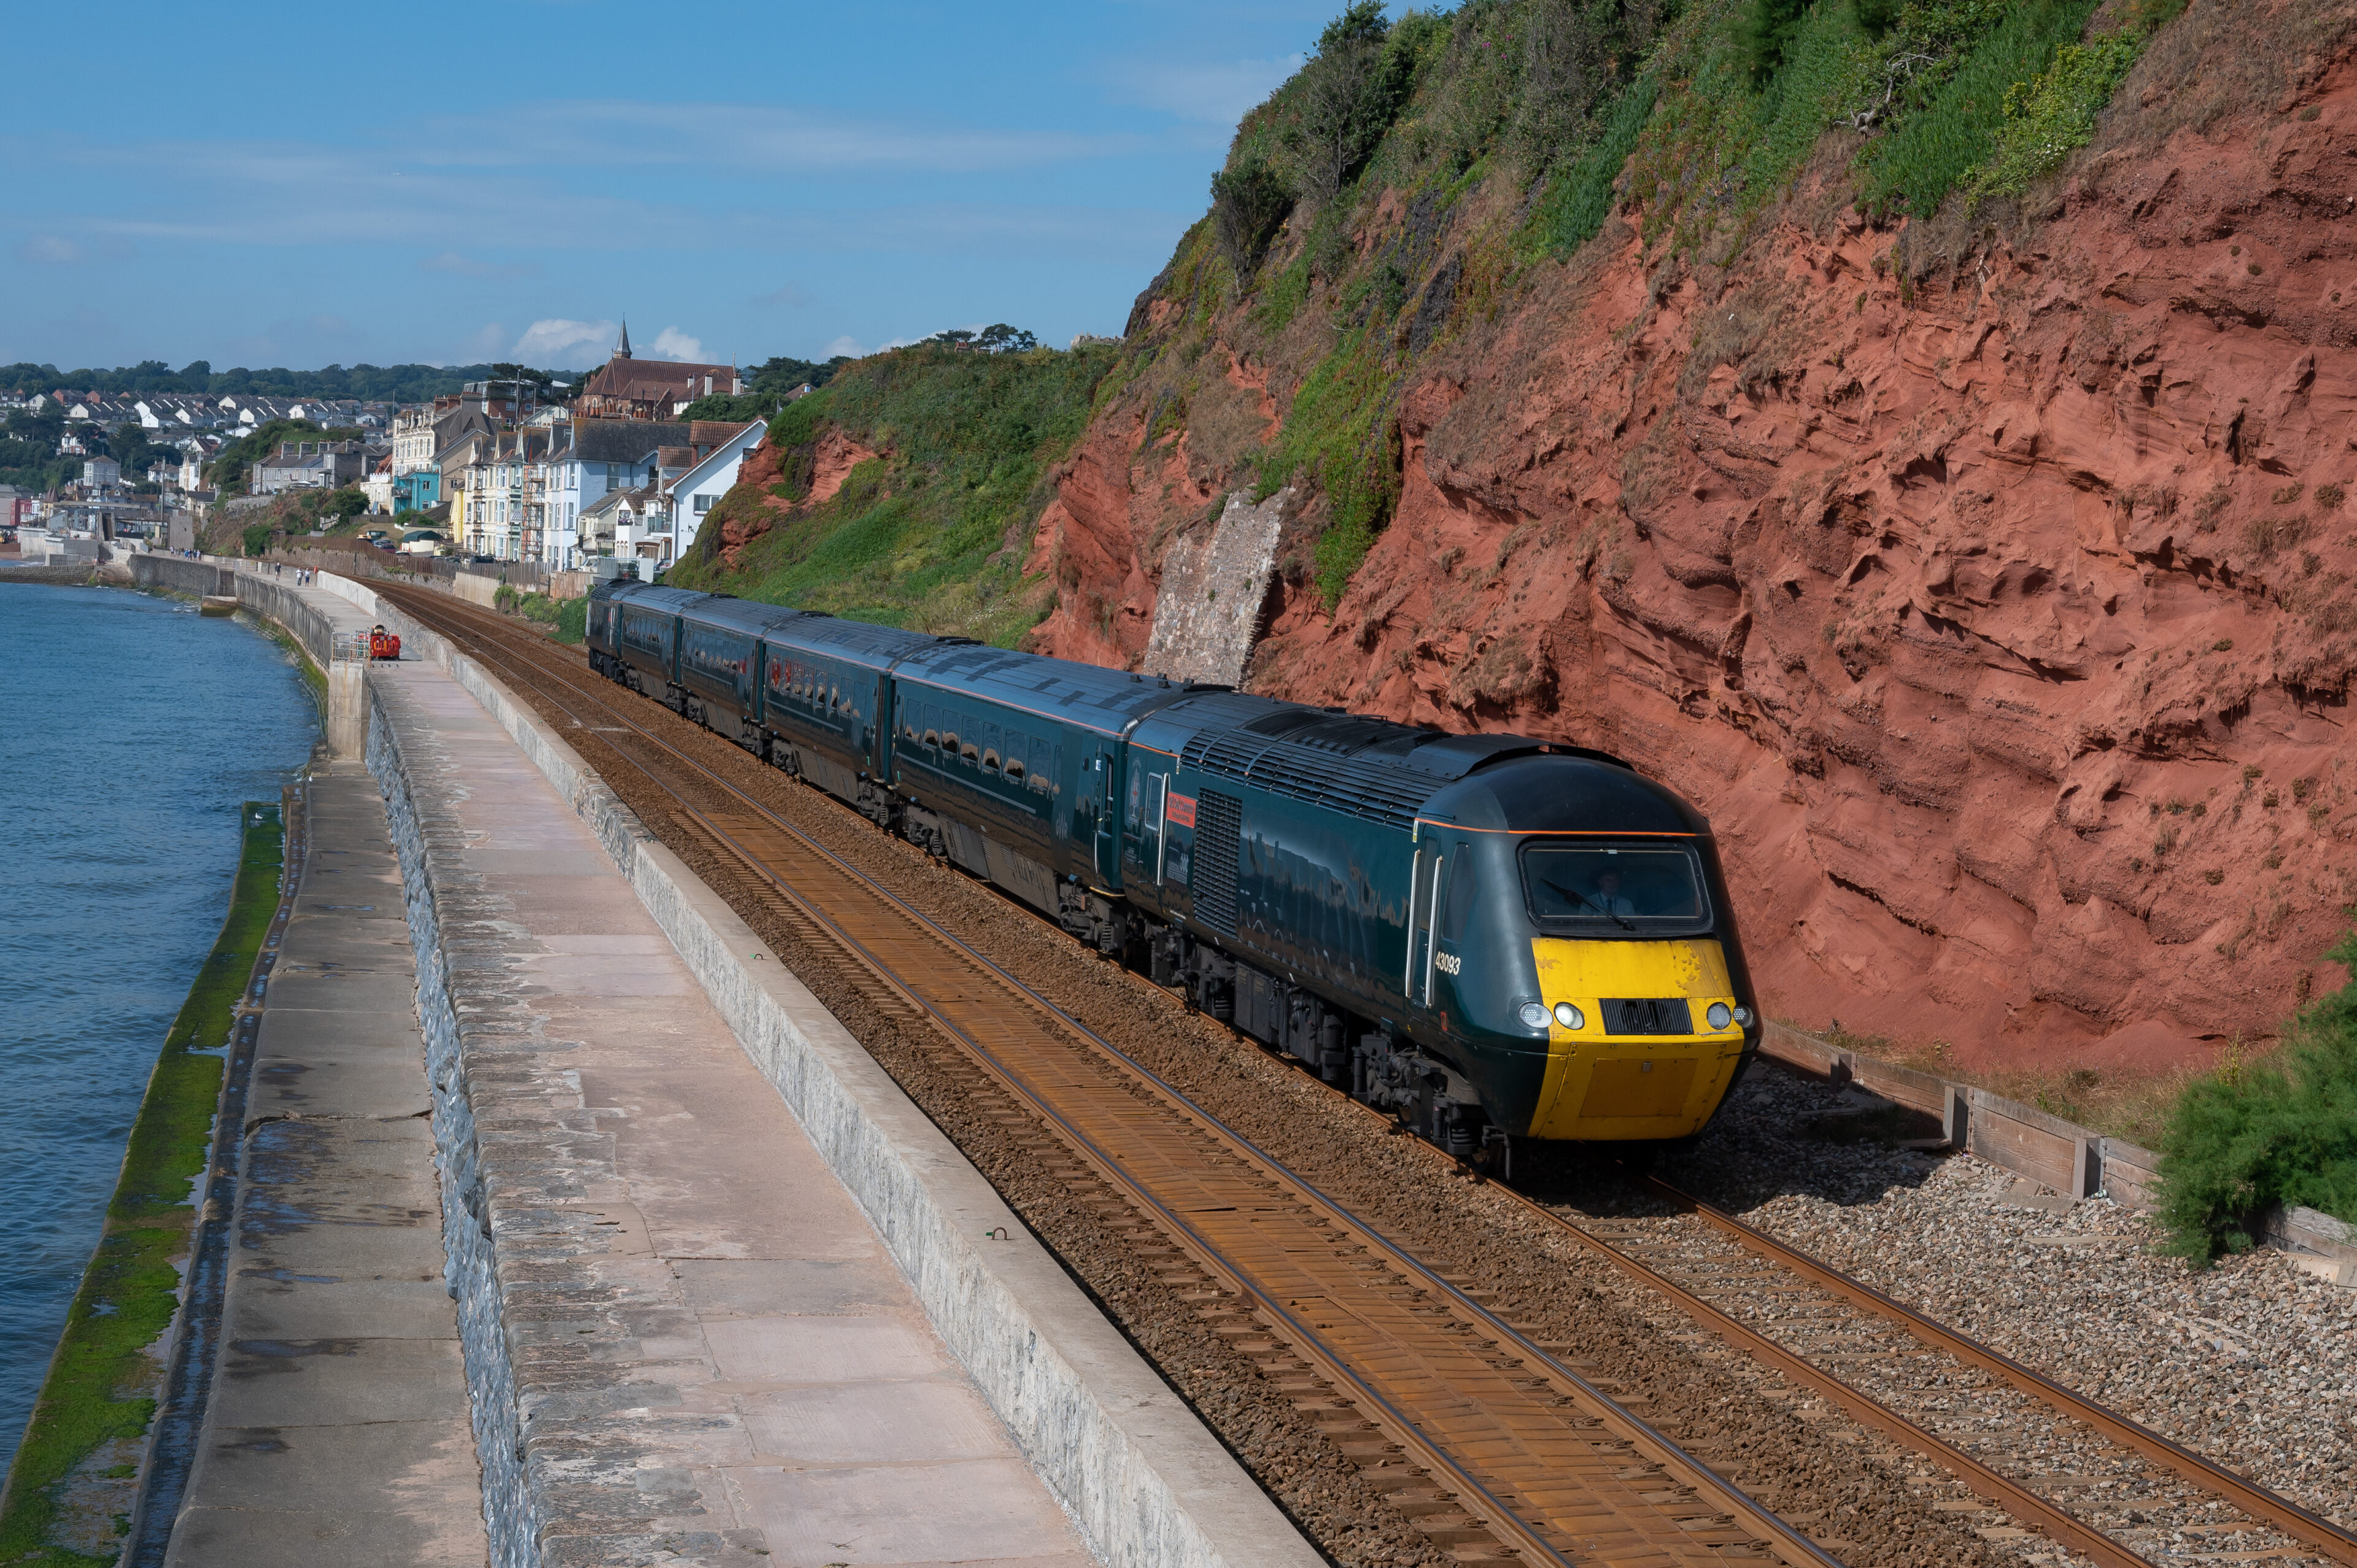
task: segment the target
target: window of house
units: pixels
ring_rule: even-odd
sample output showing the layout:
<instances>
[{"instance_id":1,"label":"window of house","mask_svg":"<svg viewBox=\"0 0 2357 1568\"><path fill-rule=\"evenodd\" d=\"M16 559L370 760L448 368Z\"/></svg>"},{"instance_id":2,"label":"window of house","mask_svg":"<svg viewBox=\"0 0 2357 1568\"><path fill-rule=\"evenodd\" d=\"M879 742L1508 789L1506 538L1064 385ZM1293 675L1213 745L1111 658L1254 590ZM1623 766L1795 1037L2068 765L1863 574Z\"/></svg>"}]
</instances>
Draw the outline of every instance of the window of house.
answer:
<instances>
[{"instance_id":1,"label":"window of house","mask_svg":"<svg viewBox=\"0 0 2357 1568\"><path fill-rule=\"evenodd\" d=\"M710 510L715 498L707 493L699 493L694 498L694 510L699 517Z\"/></svg>"}]
</instances>

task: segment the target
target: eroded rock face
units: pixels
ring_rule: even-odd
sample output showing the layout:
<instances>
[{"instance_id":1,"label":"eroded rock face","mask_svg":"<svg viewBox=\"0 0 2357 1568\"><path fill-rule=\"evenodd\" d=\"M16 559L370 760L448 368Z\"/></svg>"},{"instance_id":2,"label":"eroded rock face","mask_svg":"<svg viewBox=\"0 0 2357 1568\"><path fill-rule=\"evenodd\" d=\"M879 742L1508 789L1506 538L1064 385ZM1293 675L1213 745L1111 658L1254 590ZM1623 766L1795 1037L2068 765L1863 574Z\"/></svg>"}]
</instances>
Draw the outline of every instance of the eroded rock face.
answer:
<instances>
[{"instance_id":1,"label":"eroded rock face","mask_svg":"<svg viewBox=\"0 0 2357 1568\"><path fill-rule=\"evenodd\" d=\"M716 527L713 548L729 571L740 568L746 550L788 518L834 498L855 467L879 455L833 425L828 427L807 447L780 447L765 436L743 459L736 483L707 520L707 527ZM789 501L777 492L781 485L789 494L800 491L800 499Z\"/></svg>"},{"instance_id":2,"label":"eroded rock face","mask_svg":"<svg viewBox=\"0 0 2357 1568\"><path fill-rule=\"evenodd\" d=\"M1890 254L1913 238L1847 214L1760 234L1730 274L1665 267L1618 225L1507 317L1420 364L1401 412L1405 486L1396 515L1331 617L1308 586L1291 585L1252 666L1254 689L1455 729L1513 730L1609 748L1689 794L1716 822L1770 1012L1954 1046L1958 1060L2160 1065L2270 1032L2298 999L2344 979L2322 956L2357 903L2357 817L2346 705L2357 624L2357 74L2344 62L2306 95L2212 130L2097 158L2043 220L1974 245L1963 267L1903 288ZM1137 416L1115 412L1067 467L1034 560L1057 571L1062 602L1037 636L1043 650L1114 664L1132 660L1150 632L1157 524L1201 489L1177 456L1133 461Z\"/></svg>"}]
</instances>

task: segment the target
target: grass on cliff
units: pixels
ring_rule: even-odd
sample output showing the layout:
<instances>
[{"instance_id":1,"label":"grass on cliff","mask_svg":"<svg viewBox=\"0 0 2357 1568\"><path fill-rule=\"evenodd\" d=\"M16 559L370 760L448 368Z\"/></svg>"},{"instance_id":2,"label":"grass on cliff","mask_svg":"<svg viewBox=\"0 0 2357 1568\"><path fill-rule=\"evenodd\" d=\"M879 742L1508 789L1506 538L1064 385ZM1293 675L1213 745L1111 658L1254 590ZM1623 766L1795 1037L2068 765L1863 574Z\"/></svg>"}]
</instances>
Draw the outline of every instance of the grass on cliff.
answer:
<instances>
[{"instance_id":1,"label":"grass on cliff","mask_svg":"<svg viewBox=\"0 0 2357 1568\"><path fill-rule=\"evenodd\" d=\"M742 484L714 508L690 556L666 574L665 583L1010 646L1043 617L1050 606L1048 584L1024 581L1020 567L1039 517L1052 496L1046 471L1071 451L1087 424L1097 387L1120 359L1103 348L996 354L918 344L845 366L824 389L781 412L769 437L785 455L784 473L765 496ZM806 510L798 509L813 452L831 427L880 455L856 467L836 496ZM721 527L729 521L769 525L731 571L716 553Z\"/></svg>"},{"instance_id":2,"label":"grass on cliff","mask_svg":"<svg viewBox=\"0 0 2357 1568\"><path fill-rule=\"evenodd\" d=\"M77 1568L113 1562L61 1547L50 1539L59 1518L59 1485L106 1443L140 1439L155 1417L155 1399L127 1391L155 1375L148 1351L171 1325L180 1277L173 1262L188 1250L196 1212L189 1203L190 1183L206 1166L224 1068L223 1058L202 1054L228 1044L233 1016L277 905L284 858L284 815L276 803L246 802L239 865L225 922L163 1045L133 1127L101 1239L77 1294L0 1499L0 1564L30 1568Z\"/></svg>"},{"instance_id":3,"label":"grass on cliff","mask_svg":"<svg viewBox=\"0 0 2357 1568\"><path fill-rule=\"evenodd\" d=\"M2276 1207L2304 1206L2357 1223L2357 983L2314 1001L2293 1020L2279 1048L2257 1063L2234 1058L2188 1084L2175 1105L2161 1140L2161 1218L2173 1232L2175 1250L2200 1262L2253 1247L2255 1219ZM2357 972L2357 934L2352 934L2326 955Z\"/></svg>"}]
</instances>

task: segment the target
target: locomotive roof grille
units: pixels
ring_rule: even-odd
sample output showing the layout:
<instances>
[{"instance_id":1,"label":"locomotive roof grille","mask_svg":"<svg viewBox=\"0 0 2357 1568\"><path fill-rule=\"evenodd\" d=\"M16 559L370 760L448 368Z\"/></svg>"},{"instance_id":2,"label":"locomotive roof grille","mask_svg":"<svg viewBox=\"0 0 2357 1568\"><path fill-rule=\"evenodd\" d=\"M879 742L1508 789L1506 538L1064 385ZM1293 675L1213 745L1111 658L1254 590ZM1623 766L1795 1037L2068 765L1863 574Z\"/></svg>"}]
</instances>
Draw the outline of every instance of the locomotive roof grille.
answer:
<instances>
[{"instance_id":1,"label":"locomotive roof grille","mask_svg":"<svg viewBox=\"0 0 2357 1568\"><path fill-rule=\"evenodd\" d=\"M1401 774L1391 768L1345 759L1338 764L1331 749L1304 747L1288 741L1273 741L1232 731L1198 735L1182 749L1181 766L1241 780L1261 789L1405 831L1411 829L1417 811L1435 791L1435 781Z\"/></svg>"}]
</instances>

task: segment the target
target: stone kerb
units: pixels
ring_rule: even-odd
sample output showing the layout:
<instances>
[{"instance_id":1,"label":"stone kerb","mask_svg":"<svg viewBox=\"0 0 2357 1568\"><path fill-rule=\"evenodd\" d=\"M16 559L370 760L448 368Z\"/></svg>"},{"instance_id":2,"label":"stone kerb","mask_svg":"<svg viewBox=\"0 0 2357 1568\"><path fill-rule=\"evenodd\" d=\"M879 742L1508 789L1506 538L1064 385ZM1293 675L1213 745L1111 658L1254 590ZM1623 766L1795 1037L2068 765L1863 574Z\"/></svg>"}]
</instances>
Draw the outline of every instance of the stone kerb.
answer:
<instances>
[{"instance_id":1,"label":"stone kerb","mask_svg":"<svg viewBox=\"0 0 2357 1568\"><path fill-rule=\"evenodd\" d=\"M757 972L747 960L766 946L677 860L562 740L470 659L403 618L403 633L479 700L598 838L745 1047L867 1215L934 1326L1103 1562L1124 1568L1201 1568L1244 1563L1313 1568L1320 1557L1036 1241L1001 1198L797 980L773 964ZM487 1375L505 1391L478 1386L478 1399L505 1400L498 1434L480 1422L488 1487L516 1427L507 1348L483 1318L496 1309L495 1257L480 1261L482 1303L461 1303L471 1367L480 1340ZM528 1538L533 1498L513 1494L493 1511L495 1537ZM528 1494L536 1483L526 1466L508 1485ZM454 1260L474 1245L471 1235L454 1236ZM389 763L398 772L398 746L384 729ZM475 1280L479 1265L471 1259L453 1265ZM421 958L421 995L431 966Z\"/></svg>"}]
</instances>

